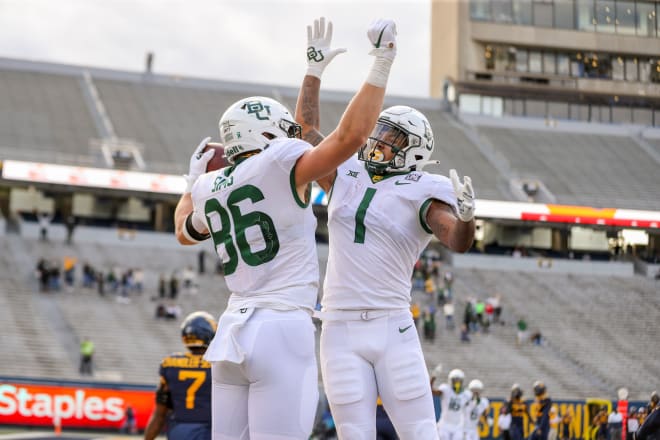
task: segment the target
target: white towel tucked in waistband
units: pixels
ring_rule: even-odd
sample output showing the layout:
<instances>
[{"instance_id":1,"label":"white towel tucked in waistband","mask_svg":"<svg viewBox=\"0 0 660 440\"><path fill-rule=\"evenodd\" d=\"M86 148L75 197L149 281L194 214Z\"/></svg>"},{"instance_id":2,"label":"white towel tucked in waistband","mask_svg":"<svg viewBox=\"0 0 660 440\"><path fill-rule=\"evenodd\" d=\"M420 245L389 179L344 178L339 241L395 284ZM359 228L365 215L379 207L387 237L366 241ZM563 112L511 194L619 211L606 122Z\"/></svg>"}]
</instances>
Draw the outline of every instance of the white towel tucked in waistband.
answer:
<instances>
[{"instance_id":1,"label":"white towel tucked in waistband","mask_svg":"<svg viewBox=\"0 0 660 440\"><path fill-rule=\"evenodd\" d=\"M204 359L210 362L216 362L223 361L238 364L242 364L245 359L245 352L237 341L237 336L239 331L252 315L256 309L252 308L231 309L227 309L221 316L218 323L218 328L214 337L205 354Z\"/></svg>"}]
</instances>

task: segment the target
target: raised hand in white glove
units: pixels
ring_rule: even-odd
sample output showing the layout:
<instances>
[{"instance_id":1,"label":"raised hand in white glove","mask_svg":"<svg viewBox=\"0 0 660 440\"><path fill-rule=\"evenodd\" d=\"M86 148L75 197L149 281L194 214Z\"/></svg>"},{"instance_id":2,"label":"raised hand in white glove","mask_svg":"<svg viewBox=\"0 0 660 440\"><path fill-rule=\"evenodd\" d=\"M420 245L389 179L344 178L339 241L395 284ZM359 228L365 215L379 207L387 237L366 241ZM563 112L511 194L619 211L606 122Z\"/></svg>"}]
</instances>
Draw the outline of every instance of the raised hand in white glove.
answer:
<instances>
[{"instance_id":1,"label":"raised hand in white glove","mask_svg":"<svg viewBox=\"0 0 660 440\"><path fill-rule=\"evenodd\" d=\"M450 177L457 200L457 204L458 210L457 214L460 220L464 222L470 222L474 217L475 204L474 203L474 191L472 185L470 176L464 176L462 184L455 169L450 169Z\"/></svg>"},{"instance_id":2,"label":"raised hand in white glove","mask_svg":"<svg viewBox=\"0 0 660 440\"><path fill-rule=\"evenodd\" d=\"M326 29L325 17L321 17L320 19L314 20L313 30L311 26L307 26L307 51L308 69L306 74L316 77L320 79L324 70L336 55L346 52L345 48L331 49L331 44L333 32L333 26L331 21L328 21Z\"/></svg>"},{"instance_id":3,"label":"raised hand in white glove","mask_svg":"<svg viewBox=\"0 0 660 440\"><path fill-rule=\"evenodd\" d=\"M215 151L214 149L209 149L209 151L203 152L204 148L211 139L211 137L207 137L201 141L194 151L190 159L189 170L187 175L184 175L187 185L184 193L188 193L191 192L192 187L198 177L206 172L206 167L208 163L214 155Z\"/></svg>"},{"instance_id":4,"label":"raised hand in white glove","mask_svg":"<svg viewBox=\"0 0 660 440\"><path fill-rule=\"evenodd\" d=\"M392 60L395 58L397 49L396 40L397 31L395 22L390 19L379 19L373 22L372 22L367 32L367 35L373 47L373 48L369 54L378 57L383 57Z\"/></svg>"}]
</instances>

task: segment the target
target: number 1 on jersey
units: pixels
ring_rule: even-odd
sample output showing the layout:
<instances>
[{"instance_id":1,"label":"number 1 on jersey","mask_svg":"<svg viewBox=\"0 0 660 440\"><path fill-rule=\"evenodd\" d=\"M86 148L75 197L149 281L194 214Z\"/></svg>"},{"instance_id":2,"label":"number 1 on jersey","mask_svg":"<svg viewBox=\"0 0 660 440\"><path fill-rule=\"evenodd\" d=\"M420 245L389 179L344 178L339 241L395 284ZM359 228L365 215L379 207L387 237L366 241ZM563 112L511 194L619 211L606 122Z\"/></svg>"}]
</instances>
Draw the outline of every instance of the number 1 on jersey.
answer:
<instances>
[{"instance_id":1,"label":"number 1 on jersey","mask_svg":"<svg viewBox=\"0 0 660 440\"><path fill-rule=\"evenodd\" d=\"M354 243L358 243L363 244L365 239L365 226L364 221L366 214L366 212L375 194L376 190L375 188L367 188L365 194L362 199L359 206L355 216L356 226L355 230Z\"/></svg>"}]
</instances>

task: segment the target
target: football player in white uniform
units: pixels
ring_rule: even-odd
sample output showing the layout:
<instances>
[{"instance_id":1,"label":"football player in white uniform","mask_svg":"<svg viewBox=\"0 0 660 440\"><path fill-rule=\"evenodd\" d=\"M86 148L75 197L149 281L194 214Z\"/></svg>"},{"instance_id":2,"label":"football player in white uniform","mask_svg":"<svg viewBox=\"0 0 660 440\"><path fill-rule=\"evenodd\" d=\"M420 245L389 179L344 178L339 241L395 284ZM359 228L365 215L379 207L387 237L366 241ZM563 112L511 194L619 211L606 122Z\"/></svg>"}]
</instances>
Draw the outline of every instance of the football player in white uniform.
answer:
<instances>
[{"instance_id":1,"label":"football player in white uniform","mask_svg":"<svg viewBox=\"0 0 660 440\"><path fill-rule=\"evenodd\" d=\"M220 135L229 167L204 174L206 165L214 153L202 152L209 138L203 140L191 157L186 189L175 211L176 236L181 244L194 244L209 237L223 262L226 282L232 293L225 311L219 319L217 332L204 357L212 363L213 439L307 439L311 433L318 397L314 328L311 317L317 298L319 275L315 241L316 221L310 205L310 183L331 172L364 145L382 107L385 88L395 51L395 23L390 20L376 20L368 30L375 59L367 80L349 104L337 128L315 148L300 138L300 127L286 108L278 102L264 97L252 97L239 100L224 113L219 122ZM318 72L336 53L309 46L310 70ZM381 49L382 42L392 46Z\"/></svg>"},{"instance_id":2,"label":"football player in white uniform","mask_svg":"<svg viewBox=\"0 0 660 440\"><path fill-rule=\"evenodd\" d=\"M448 378L449 383L443 383L438 387L433 389L433 394L440 396L441 408L441 412L440 419L437 424L437 429L440 440L462 440L464 428L465 409L471 398L471 392L463 389L464 377L463 370L457 369L449 371ZM434 386L434 376L431 380L431 386Z\"/></svg>"},{"instance_id":3,"label":"football player in white uniform","mask_svg":"<svg viewBox=\"0 0 660 440\"><path fill-rule=\"evenodd\" d=\"M468 384L468 389L472 394L472 396L465 408L464 421L465 440L479 440L480 438L478 430L479 423L483 416L484 420L488 415L489 405L489 400L481 395L483 391L483 384L479 379L474 379Z\"/></svg>"},{"instance_id":4,"label":"football player in white uniform","mask_svg":"<svg viewBox=\"0 0 660 440\"><path fill-rule=\"evenodd\" d=\"M432 130L425 116L410 107L396 106L383 110L363 149L317 183L331 196L328 207L329 253L322 303L321 365L324 385L340 439L375 439L376 400L379 395L401 439L436 439L437 435L429 377L410 309L411 279L414 265L433 235L452 250L463 252L470 248L474 234L474 196L469 176L462 183L452 169L451 179L421 171L433 151L434 142ZM323 138L319 131L319 99L320 77L308 75L304 78L296 109L296 119L303 127L303 137L313 143Z\"/></svg>"}]
</instances>

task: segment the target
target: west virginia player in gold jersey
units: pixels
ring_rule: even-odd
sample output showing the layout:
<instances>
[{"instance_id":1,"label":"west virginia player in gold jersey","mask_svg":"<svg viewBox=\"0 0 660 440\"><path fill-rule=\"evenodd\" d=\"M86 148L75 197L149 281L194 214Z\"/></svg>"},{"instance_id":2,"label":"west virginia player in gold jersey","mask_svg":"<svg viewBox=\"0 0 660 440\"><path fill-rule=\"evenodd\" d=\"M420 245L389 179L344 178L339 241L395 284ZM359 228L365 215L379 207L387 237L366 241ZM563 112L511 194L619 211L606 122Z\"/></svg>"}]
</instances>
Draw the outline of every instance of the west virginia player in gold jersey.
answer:
<instances>
[{"instance_id":1,"label":"west virginia player in gold jersey","mask_svg":"<svg viewBox=\"0 0 660 440\"><path fill-rule=\"evenodd\" d=\"M524 429L525 418L529 418L527 404L522 400L523 392L518 384L514 384L511 391L511 395L509 401L507 402L508 412L511 414L512 418L510 429L511 440L521 440L525 438Z\"/></svg>"},{"instance_id":2,"label":"west virginia player in gold jersey","mask_svg":"<svg viewBox=\"0 0 660 440\"><path fill-rule=\"evenodd\" d=\"M163 359L160 366L160 383L156 393L156 405L145 431L145 440L154 440L167 422L167 436L169 440L211 440L211 364L202 358L217 329L216 321L209 313L198 311L187 316L181 326L182 340L190 352L170 354Z\"/></svg>"}]
</instances>

